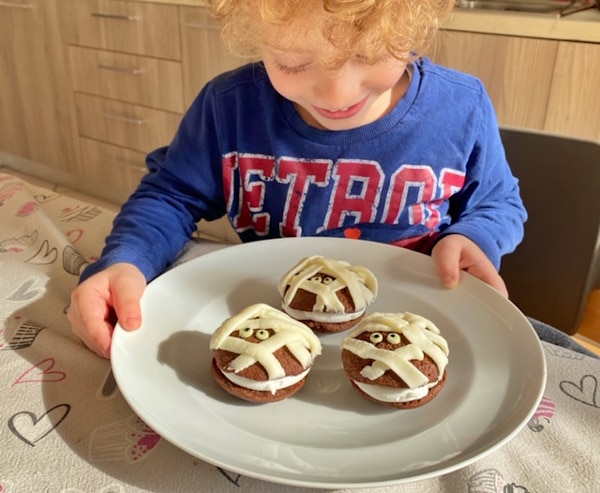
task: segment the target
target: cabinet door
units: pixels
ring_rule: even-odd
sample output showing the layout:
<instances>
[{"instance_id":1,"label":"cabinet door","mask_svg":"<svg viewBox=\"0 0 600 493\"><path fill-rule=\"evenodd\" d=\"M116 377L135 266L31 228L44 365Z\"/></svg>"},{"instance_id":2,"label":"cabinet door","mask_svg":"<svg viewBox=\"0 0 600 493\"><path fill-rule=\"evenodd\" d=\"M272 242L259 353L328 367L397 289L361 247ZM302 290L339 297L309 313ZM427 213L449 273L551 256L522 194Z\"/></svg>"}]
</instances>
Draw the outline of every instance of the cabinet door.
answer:
<instances>
[{"instance_id":1,"label":"cabinet door","mask_svg":"<svg viewBox=\"0 0 600 493\"><path fill-rule=\"evenodd\" d=\"M74 114L74 107L66 65L65 52L60 39L55 0L3 0L0 9L0 150L21 157L64 170L70 170L76 161L77 149L77 135Z\"/></svg>"},{"instance_id":2,"label":"cabinet door","mask_svg":"<svg viewBox=\"0 0 600 493\"><path fill-rule=\"evenodd\" d=\"M89 95L79 93L75 95L80 135L86 137L145 153L149 152L160 146L168 145L173 138L181 119L181 115L174 113Z\"/></svg>"},{"instance_id":3,"label":"cabinet door","mask_svg":"<svg viewBox=\"0 0 600 493\"><path fill-rule=\"evenodd\" d=\"M95 183L102 183L107 184L117 189L130 193L134 191L141 179L148 171L145 165L145 153L124 148L82 137L81 141L82 163L86 163L79 169L79 175Z\"/></svg>"},{"instance_id":4,"label":"cabinet door","mask_svg":"<svg viewBox=\"0 0 600 493\"><path fill-rule=\"evenodd\" d=\"M600 44L569 42L561 42L559 46L545 124L545 129L552 132L600 141Z\"/></svg>"},{"instance_id":5,"label":"cabinet door","mask_svg":"<svg viewBox=\"0 0 600 493\"><path fill-rule=\"evenodd\" d=\"M546 109L558 45L556 41L454 31L447 31L441 33L434 58L436 62L476 76L484 83L496 110L499 121L502 125L518 126L543 130L546 114Z\"/></svg>"},{"instance_id":6,"label":"cabinet door","mask_svg":"<svg viewBox=\"0 0 600 493\"><path fill-rule=\"evenodd\" d=\"M219 23L210 16L205 8L180 7L182 46L182 56L184 83L184 95L186 106L190 104L204 85L211 79L218 74L236 67L248 62L248 60L236 57L229 53L222 42Z\"/></svg>"},{"instance_id":7,"label":"cabinet door","mask_svg":"<svg viewBox=\"0 0 600 493\"><path fill-rule=\"evenodd\" d=\"M91 94L180 113L184 112L183 97L183 90L181 70L181 62L80 47L70 46L69 51L73 84L75 91Z\"/></svg>"},{"instance_id":8,"label":"cabinet door","mask_svg":"<svg viewBox=\"0 0 600 493\"><path fill-rule=\"evenodd\" d=\"M70 44L176 60L180 60L179 25L177 6L165 5L158 3L147 3L116 0L63 0L62 18L65 41Z\"/></svg>"}]
</instances>

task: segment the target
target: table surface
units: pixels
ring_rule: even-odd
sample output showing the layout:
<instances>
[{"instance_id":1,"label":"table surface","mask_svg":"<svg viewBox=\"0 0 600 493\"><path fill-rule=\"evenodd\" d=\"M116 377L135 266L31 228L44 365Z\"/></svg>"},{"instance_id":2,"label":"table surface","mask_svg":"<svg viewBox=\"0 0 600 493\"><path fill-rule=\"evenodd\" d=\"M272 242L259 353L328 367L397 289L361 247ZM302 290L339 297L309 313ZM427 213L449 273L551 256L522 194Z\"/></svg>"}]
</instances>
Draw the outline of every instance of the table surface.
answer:
<instances>
[{"instance_id":1,"label":"table surface","mask_svg":"<svg viewBox=\"0 0 600 493\"><path fill-rule=\"evenodd\" d=\"M71 332L64 313L81 269L99 255L115 213L32 185L8 174L0 174L0 421L0 492L178 492L303 492L309 489L266 482L232 473L195 459L164 440L135 415L121 394L112 375L110 363L87 350ZM420 492L461 491L476 493L575 491L579 493L596 491L600 473L597 463L600 456L600 361L555 345L542 342L547 362L548 378L544 398L528 424L506 445L471 465L447 475L395 487L364 490L370 492Z\"/></svg>"}]
</instances>

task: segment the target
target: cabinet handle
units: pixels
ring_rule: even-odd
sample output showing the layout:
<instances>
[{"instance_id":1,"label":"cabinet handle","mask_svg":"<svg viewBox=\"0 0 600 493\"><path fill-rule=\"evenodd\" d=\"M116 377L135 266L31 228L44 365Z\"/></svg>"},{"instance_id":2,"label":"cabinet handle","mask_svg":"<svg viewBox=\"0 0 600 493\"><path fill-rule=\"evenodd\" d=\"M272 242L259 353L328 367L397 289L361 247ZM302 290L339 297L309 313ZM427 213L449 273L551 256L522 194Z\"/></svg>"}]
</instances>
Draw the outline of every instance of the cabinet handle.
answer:
<instances>
[{"instance_id":1,"label":"cabinet handle","mask_svg":"<svg viewBox=\"0 0 600 493\"><path fill-rule=\"evenodd\" d=\"M24 4L1 1L0 2L0 7L13 8L26 10L24 9L33 9L35 5L31 4Z\"/></svg>"},{"instance_id":2,"label":"cabinet handle","mask_svg":"<svg viewBox=\"0 0 600 493\"><path fill-rule=\"evenodd\" d=\"M97 68L101 69L108 70L135 75L142 75L144 71L142 70L144 69L137 68L133 68L121 67L110 65L101 64L97 64Z\"/></svg>"},{"instance_id":3,"label":"cabinet handle","mask_svg":"<svg viewBox=\"0 0 600 493\"><path fill-rule=\"evenodd\" d=\"M135 15L117 14L101 12L92 12L90 16L109 19L122 20L131 21L135 21L139 20L139 17Z\"/></svg>"},{"instance_id":4,"label":"cabinet handle","mask_svg":"<svg viewBox=\"0 0 600 493\"><path fill-rule=\"evenodd\" d=\"M206 23L185 22L183 25L188 28L197 29L220 30L221 30L221 27L219 26Z\"/></svg>"},{"instance_id":5,"label":"cabinet handle","mask_svg":"<svg viewBox=\"0 0 600 493\"><path fill-rule=\"evenodd\" d=\"M121 115L117 115L109 113L105 113L104 112L103 117L110 119L117 120L126 123L134 125L140 126L146 123L144 120L127 117Z\"/></svg>"}]
</instances>

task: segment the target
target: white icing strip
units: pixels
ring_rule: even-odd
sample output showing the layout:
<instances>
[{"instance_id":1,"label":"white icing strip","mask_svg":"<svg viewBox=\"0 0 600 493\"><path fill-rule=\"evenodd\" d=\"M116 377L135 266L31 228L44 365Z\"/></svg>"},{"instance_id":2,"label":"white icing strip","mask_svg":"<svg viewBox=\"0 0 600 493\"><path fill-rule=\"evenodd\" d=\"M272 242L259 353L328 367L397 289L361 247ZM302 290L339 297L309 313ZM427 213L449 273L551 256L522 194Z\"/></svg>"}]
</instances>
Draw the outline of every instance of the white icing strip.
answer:
<instances>
[{"instance_id":1,"label":"white icing strip","mask_svg":"<svg viewBox=\"0 0 600 493\"><path fill-rule=\"evenodd\" d=\"M313 356L307 351L305 349L301 342L291 342L287 344L287 348L297 361L301 364L303 368L307 368L311 366L314 360Z\"/></svg>"},{"instance_id":2,"label":"white icing strip","mask_svg":"<svg viewBox=\"0 0 600 493\"><path fill-rule=\"evenodd\" d=\"M277 358L273 353L279 349L287 346L295 357L305 368L309 367L322 350L319 338L304 324L299 322L283 312L265 304L256 304L247 307L237 314L224 321L213 335L210 342L210 348L214 350L220 349L229 351L239 355L229 363L229 369L239 372L257 362L266 370L270 380L285 377L285 370ZM274 332L268 338L257 343L252 343L240 337L235 337L230 334L241 329L262 330L268 330Z\"/></svg>"},{"instance_id":3,"label":"white icing strip","mask_svg":"<svg viewBox=\"0 0 600 493\"><path fill-rule=\"evenodd\" d=\"M272 380L258 381L239 376L234 373L220 371L225 377L233 383L239 386L250 390L263 391L268 391L275 395L277 390L283 389L292 386L306 377L310 369L308 369L298 375L292 376L288 376Z\"/></svg>"},{"instance_id":4,"label":"white icing strip","mask_svg":"<svg viewBox=\"0 0 600 493\"><path fill-rule=\"evenodd\" d=\"M350 351L364 359L375 360L370 366L366 366L361 370L361 374L366 378L371 380L375 380L389 369L399 376L410 388L416 388L425 384L430 380L412 364L410 360L419 360L423 359L424 354L416 345L408 345L400 347L394 351L377 348L368 342L357 339L343 340L342 347Z\"/></svg>"},{"instance_id":5,"label":"white icing strip","mask_svg":"<svg viewBox=\"0 0 600 493\"><path fill-rule=\"evenodd\" d=\"M343 312L344 307L337 296L337 292L347 287L356 310L364 310L373 300L377 294L378 289L377 280L370 270L361 266L353 266L347 262L319 256L312 256L304 259L297 264L280 279L278 289L283 301L283 305L289 305L295 297L300 288L315 295L315 304L312 311L323 312ZM336 278L328 283L316 280L317 277L326 278Z\"/></svg>"},{"instance_id":6,"label":"white icing strip","mask_svg":"<svg viewBox=\"0 0 600 493\"><path fill-rule=\"evenodd\" d=\"M285 371L278 359L274 355L270 345L263 345L264 341L259 344L255 343L251 343L239 338L232 337L225 339L219 349L228 351L239 354L239 355L229 363L229 369L238 372L258 362L266 369L270 378L279 378L285 375Z\"/></svg>"},{"instance_id":7,"label":"white icing strip","mask_svg":"<svg viewBox=\"0 0 600 493\"><path fill-rule=\"evenodd\" d=\"M361 369L361 375L371 380L375 380L381 376L389 369L397 375L413 390L427 384L428 378L412 364L411 360L422 360L426 354L433 360L437 367L439 376L443 375L448 363L448 345L444 338L439 335L439 329L430 321L421 316L410 313L373 313L362 320L346 337L342 342L342 347L363 359L374 360L371 364ZM394 350L379 349L372 343L355 338L364 332L385 334L396 333L404 335L409 343Z\"/></svg>"},{"instance_id":8,"label":"white icing strip","mask_svg":"<svg viewBox=\"0 0 600 493\"><path fill-rule=\"evenodd\" d=\"M298 320L311 320L316 322L331 323L341 323L357 319L365 312L365 309L355 312L346 313L326 312L317 312L296 310L285 305L282 305L282 309L291 316Z\"/></svg>"}]
</instances>

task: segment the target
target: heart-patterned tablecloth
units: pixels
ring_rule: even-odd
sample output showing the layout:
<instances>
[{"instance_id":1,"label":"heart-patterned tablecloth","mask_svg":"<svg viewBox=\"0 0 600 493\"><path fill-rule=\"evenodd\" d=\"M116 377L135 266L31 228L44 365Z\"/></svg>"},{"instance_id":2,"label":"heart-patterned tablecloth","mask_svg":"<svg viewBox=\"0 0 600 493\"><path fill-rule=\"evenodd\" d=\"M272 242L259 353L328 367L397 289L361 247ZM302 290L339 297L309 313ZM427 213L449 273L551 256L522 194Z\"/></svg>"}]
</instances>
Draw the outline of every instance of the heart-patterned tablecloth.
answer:
<instances>
[{"instance_id":1,"label":"heart-patterned tablecloth","mask_svg":"<svg viewBox=\"0 0 600 493\"><path fill-rule=\"evenodd\" d=\"M274 484L243 476L204 463L166 442L133 413L118 390L108 362L93 355L72 334L64 313L81 269L98 256L115 213L33 185L7 174L0 174L0 492L100 493L135 492L259 492L300 493L308 489ZM507 493L600 492L600 360L543 342L548 368L548 380L543 400L528 424L508 444L468 467L440 477L393 487L372 489L368 492L424 492ZM200 253L196 244L193 255Z\"/></svg>"}]
</instances>

